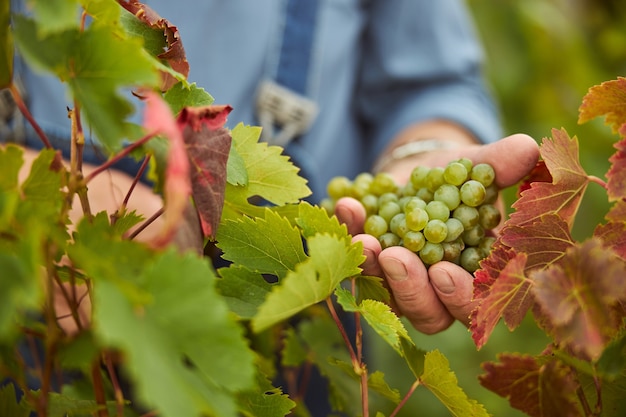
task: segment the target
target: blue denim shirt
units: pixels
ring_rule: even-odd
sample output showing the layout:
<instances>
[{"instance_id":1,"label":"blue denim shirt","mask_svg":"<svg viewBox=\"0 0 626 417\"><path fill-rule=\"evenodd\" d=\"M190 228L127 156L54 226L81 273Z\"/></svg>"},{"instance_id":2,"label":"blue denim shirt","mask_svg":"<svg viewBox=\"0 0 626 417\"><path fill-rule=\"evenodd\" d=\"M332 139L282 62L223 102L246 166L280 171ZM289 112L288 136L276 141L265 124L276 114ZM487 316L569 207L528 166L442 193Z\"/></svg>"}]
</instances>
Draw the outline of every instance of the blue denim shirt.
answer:
<instances>
[{"instance_id":1,"label":"blue denim shirt","mask_svg":"<svg viewBox=\"0 0 626 417\"><path fill-rule=\"evenodd\" d=\"M411 123L432 118L446 119L459 123L484 142L496 141L501 134L497 111L482 78L483 53L469 14L462 0L321 0L317 16L307 80L307 96L319 105L319 114L309 131L289 144L286 151L301 169L314 193L311 200L318 200L325 196L325 186L332 176L343 175L353 177L360 172L369 171L376 157L396 134ZM178 28L190 65L189 80L204 88L214 97L217 104L230 104L234 109L229 117L229 128L240 122L257 126L255 104L257 89L262 80L276 78L284 21L285 0L204 0L187 7L171 0L146 0L147 4ZM64 87L53 78L20 71L30 96L31 110L44 129L54 136L69 137L69 124L65 107L72 104Z\"/></svg>"}]
</instances>

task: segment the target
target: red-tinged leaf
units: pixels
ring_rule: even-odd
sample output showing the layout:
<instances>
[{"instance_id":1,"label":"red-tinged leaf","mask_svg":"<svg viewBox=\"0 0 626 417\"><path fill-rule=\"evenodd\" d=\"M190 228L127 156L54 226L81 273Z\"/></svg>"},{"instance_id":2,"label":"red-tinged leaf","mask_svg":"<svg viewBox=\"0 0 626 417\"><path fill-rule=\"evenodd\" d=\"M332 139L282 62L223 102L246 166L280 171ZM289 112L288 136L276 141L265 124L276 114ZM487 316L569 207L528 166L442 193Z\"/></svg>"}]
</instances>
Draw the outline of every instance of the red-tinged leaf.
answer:
<instances>
[{"instance_id":1,"label":"red-tinged leaf","mask_svg":"<svg viewBox=\"0 0 626 417\"><path fill-rule=\"evenodd\" d=\"M474 342L479 350L484 345L498 322L502 317L510 329L517 327L522 320L532 304L532 298L530 294L531 282L525 277L524 272L526 260L525 254L520 253L510 260L500 273L498 277L491 285L488 295L482 299L472 313L470 329Z\"/></svg>"},{"instance_id":2,"label":"red-tinged leaf","mask_svg":"<svg viewBox=\"0 0 626 417\"><path fill-rule=\"evenodd\" d=\"M118 0L121 6L152 28L162 30L166 41L167 49L157 57L167 62L172 69L187 77L189 72L189 64L187 60L185 51L179 33L178 28L162 17L148 6L136 0ZM162 91L166 91L179 81L170 74L162 72Z\"/></svg>"},{"instance_id":3,"label":"red-tinged leaf","mask_svg":"<svg viewBox=\"0 0 626 417\"><path fill-rule=\"evenodd\" d=\"M481 300L489 295L491 287L496 280L500 273L512 258L516 257L514 251L497 240L494 244L488 257L481 261L480 266L481 268L475 272L475 278L473 284L473 297L477 300Z\"/></svg>"},{"instance_id":4,"label":"red-tinged leaf","mask_svg":"<svg viewBox=\"0 0 626 417\"><path fill-rule=\"evenodd\" d=\"M606 124L610 125L614 133L619 131L626 122L626 78L619 77L615 80L608 81L590 88L585 96L579 109L579 116L578 123L584 123L593 119L604 115Z\"/></svg>"},{"instance_id":5,"label":"red-tinged leaf","mask_svg":"<svg viewBox=\"0 0 626 417\"><path fill-rule=\"evenodd\" d=\"M233 109L229 106L208 106L195 108L184 108L178 118L178 125L182 128L188 156L191 162L191 180L193 197L201 220L202 230L205 237L214 237L221 217L224 201L227 173L227 164L232 138L229 130L223 127L228 114Z\"/></svg>"},{"instance_id":6,"label":"red-tinged leaf","mask_svg":"<svg viewBox=\"0 0 626 417\"><path fill-rule=\"evenodd\" d=\"M568 226L562 218L555 214L549 214L541 217L533 223L522 226L508 226L503 228L501 232L501 241L506 245L510 247L517 253L522 252L526 254L528 258L526 266L527 272L537 269L545 268L563 257L567 249L574 245Z\"/></svg>"},{"instance_id":7,"label":"red-tinged leaf","mask_svg":"<svg viewBox=\"0 0 626 417\"><path fill-rule=\"evenodd\" d=\"M597 227L594 232L594 237L601 239L604 246L611 248L614 252L624 260L626 260L626 223L622 222L607 222L609 223Z\"/></svg>"},{"instance_id":8,"label":"red-tinged leaf","mask_svg":"<svg viewBox=\"0 0 626 417\"><path fill-rule=\"evenodd\" d=\"M509 400L512 407L522 411L532 417L557 417L561 416L574 417L583 415L580 409L578 398L576 393L579 385L572 371L557 360L551 360L543 365L530 355L510 354L498 355L499 363L487 362L482 365L486 373L478 377L484 387Z\"/></svg>"},{"instance_id":9,"label":"red-tinged leaf","mask_svg":"<svg viewBox=\"0 0 626 417\"><path fill-rule=\"evenodd\" d=\"M544 161L540 160L524 180L520 182L518 189L518 199L523 192L530 188L532 183L537 182L543 182L552 183L553 179Z\"/></svg>"},{"instance_id":10,"label":"red-tinged leaf","mask_svg":"<svg viewBox=\"0 0 626 417\"><path fill-rule=\"evenodd\" d=\"M164 224L159 234L151 243L154 247L160 248L170 243L174 237L179 225L183 221L185 209L189 203L191 192L189 158L186 151L183 136L170 109L161 96L149 90L146 94L146 103L144 121L144 126L148 131L166 136L169 140L169 147L165 174L164 195L165 205Z\"/></svg>"},{"instance_id":11,"label":"red-tinged leaf","mask_svg":"<svg viewBox=\"0 0 626 417\"><path fill-rule=\"evenodd\" d=\"M611 165L607 174L607 194L610 202L620 200L626 197L626 139L622 139L621 141L617 142L614 146L618 151L609 158Z\"/></svg>"},{"instance_id":12,"label":"red-tinged leaf","mask_svg":"<svg viewBox=\"0 0 626 417\"><path fill-rule=\"evenodd\" d=\"M589 182L588 176L582 168L579 162L578 149L578 142L575 137L571 139L564 130L553 129L552 133L553 139L544 138L540 148L541 155L553 179L553 183L541 182L532 183L529 189L525 190L520 197L512 206L516 211L509 217L508 224L520 226L531 223L537 220L543 215L552 213L557 214L563 218L571 229L572 225L583 195Z\"/></svg>"},{"instance_id":13,"label":"red-tinged leaf","mask_svg":"<svg viewBox=\"0 0 626 417\"><path fill-rule=\"evenodd\" d=\"M617 314L617 305L626 302L626 263L611 250L603 246L599 239L593 238L569 249L558 265L554 264L546 270L538 271L531 276L534 282L533 293L536 301L540 307L545 320L549 323L556 342L568 346L584 359L598 359L606 345L618 332L622 324L622 316Z\"/></svg>"}]
</instances>

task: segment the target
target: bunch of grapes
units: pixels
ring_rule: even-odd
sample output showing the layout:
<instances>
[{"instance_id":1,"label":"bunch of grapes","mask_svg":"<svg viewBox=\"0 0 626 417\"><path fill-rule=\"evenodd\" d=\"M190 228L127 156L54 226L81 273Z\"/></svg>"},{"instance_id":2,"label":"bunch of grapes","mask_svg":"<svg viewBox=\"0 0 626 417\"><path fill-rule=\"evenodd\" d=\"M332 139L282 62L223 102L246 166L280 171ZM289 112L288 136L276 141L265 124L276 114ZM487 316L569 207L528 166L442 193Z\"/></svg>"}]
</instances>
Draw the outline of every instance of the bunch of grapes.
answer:
<instances>
[{"instance_id":1,"label":"bunch of grapes","mask_svg":"<svg viewBox=\"0 0 626 417\"><path fill-rule=\"evenodd\" d=\"M472 273L478 269L480 260L487 256L495 239L488 232L501 222L501 213L495 205L499 191L494 181L495 173L491 165L484 163L474 164L467 157L449 162L445 167L431 167L418 166L414 168L406 185L400 187L388 173L361 173L352 180L346 177L334 177L327 185L328 198L321 203L332 214L336 200L348 196L358 199L365 209L367 216L364 226L364 232L379 239L382 247L403 246L416 253L428 267L442 260L454 262Z\"/></svg>"}]
</instances>

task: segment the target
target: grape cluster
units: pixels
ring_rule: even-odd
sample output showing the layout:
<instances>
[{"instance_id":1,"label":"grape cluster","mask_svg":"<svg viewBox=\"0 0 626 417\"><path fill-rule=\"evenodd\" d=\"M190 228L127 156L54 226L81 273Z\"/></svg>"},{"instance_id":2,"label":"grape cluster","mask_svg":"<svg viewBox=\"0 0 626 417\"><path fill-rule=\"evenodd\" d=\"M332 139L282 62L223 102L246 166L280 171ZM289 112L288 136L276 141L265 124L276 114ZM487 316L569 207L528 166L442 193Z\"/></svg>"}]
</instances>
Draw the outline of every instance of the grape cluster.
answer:
<instances>
[{"instance_id":1,"label":"grape cluster","mask_svg":"<svg viewBox=\"0 0 626 417\"><path fill-rule=\"evenodd\" d=\"M416 253L427 266L443 260L454 262L471 273L478 269L480 260L487 256L495 239L487 233L501 222L501 213L495 205L499 191L494 182L495 174L493 167L485 163L474 164L467 157L449 162L446 167L432 167L418 166L414 168L406 185L400 187L388 173L361 173L352 180L342 176L334 177L327 185L328 196L321 204L332 214L337 199L348 196L358 199L365 208L367 215L363 232L378 238L382 247L403 246Z\"/></svg>"}]
</instances>

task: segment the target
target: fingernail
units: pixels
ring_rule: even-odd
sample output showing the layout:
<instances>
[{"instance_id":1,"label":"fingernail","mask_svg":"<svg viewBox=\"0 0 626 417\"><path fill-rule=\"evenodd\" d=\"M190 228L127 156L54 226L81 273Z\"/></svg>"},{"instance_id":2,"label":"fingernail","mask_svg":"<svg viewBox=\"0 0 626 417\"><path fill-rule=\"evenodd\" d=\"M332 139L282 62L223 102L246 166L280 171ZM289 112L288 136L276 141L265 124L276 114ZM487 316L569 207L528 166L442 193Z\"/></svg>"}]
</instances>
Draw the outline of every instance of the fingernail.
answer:
<instances>
[{"instance_id":1,"label":"fingernail","mask_svg":"<svg viewBox=\"0 0 626 417\"><path fill-rule=\"evenodd\" d=\"M389 258L382 262L381 261L381 266L382 266L387 276L391 279L397 281L407 280L408 274L405 265L401 262L393 258Z\"/></svg>"},{"instance_id":2,"label":"fingernail","mask_svg":"<svg viewBox=\"0 0 626 417\"><path fill-rule=\"evenodd\" d=\"M452 294L455 290L455 285L451 277L448 272L442 269L437 268L430 272L430 279L431 283L436 289L445 294Z\"/></svg>"},{"instance_id":3,"label":"fingernail","mask_svg":"<svg viewBox=\"0 0 626 417\"><path fill-rule=\"evenodd\" d=\"M335 213L338 218L339 218L341 222L346 224L351 225L353 219L351 210L347 209L343 206L339 206L335 208Z\"/></svg>"}]
</instances>

